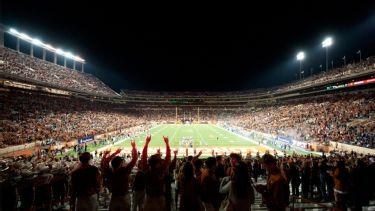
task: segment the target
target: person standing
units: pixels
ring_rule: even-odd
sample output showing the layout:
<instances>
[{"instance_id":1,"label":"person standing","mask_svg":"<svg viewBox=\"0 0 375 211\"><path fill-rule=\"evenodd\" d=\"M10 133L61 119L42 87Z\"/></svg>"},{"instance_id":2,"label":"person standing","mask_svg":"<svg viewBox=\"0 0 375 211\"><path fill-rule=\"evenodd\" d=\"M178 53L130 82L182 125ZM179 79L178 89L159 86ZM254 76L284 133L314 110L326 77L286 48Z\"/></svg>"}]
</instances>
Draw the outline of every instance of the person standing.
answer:
<instances>
[{"instance_id":1,"label":"person standing","mask_svg":"<svg viewBox=\"0 0 375 211\"><path fill-rule=\"evenodd\" d=\"M71 176L71 205L76 208L76 211L97 211L98 209L97 195L99 192L102 184L102 180L100 172L98 168L90 164L90 160L93 158L89 152L84 152L79 156L80 164L76 169L72 171Z\"/></svg>"},{"instance_id":2,"label":"person standing","mask_svg":"<svg viewBox=\"0 0 375 211\"><path fill-rule=\"evenodd\" d=\"M205 164L205 168L200 177L201 192L202 196L202 200L204 207L206 211L216 211L219 209L221 201L221 197L219 193L220 182L219 181L216 177L215 175L215 171L217 166L216 160L214 157L210 157L206 159Z\"/></svg>"},{"instance_id":3,"label":"person standing","mask_svg":"<svg viewBox=\"0 0 375 211\"><path fill-rule=\"evenodd\" d=\"M164 160L162 160L160 154L153 154L147 161L147 155L148 145L151 140L151 136L147 136L145 145L142 154L141 164L143 169L145 173L145 189L146 195L144 203L144 211L163 211L166 209L165 190L165 178L168 173L168 169L171 161L171 155L170 150L169 141L168 137L164 136L164 141L166 145L166 156Z\"/></svg>"},{"instance_id":4,"label":"person standing","mask_svg":"<svg viewBox=\"0 0 375 211\"><path fill-rule=\"evenodd\" d=\"M290 196L289 185L285 175L281 171L277 165L276 160L273 156L269 154L265 154L262 158L262 162L268 173L267 185L263 185L259 184L254 187L258 192L262 194L263 201L264 203L270 211L284 211L289 204L289 194Z\"/></svg>"},{"instance_id":5,"label":"person standing","mask_svg":"<svg viewBox=\"0 0 375 211\"><path fill-rule=\"evenodd\" d=\"M112 171L105 171L110 173L107 174L107 184L109 189L112 194L110 203L109 208L110 211L121 210L126 211L130 211L131 202L130 199L130 195L128 190L129 184L128 182L131 171L135 165L138 157L137 151L135 145L135 140L131 141L132 151L132 159L127 165L123 165L125 160L119 156L114 157L111 161ZM108 166L107 164L103 166Z\"/></svg>"},{"instance_id":6,"label":"person standing","mask_svg":"<svg viewBox=\"0 0 375 211\"><path fill-rule=\"evenodd\" d=\"M231 176L224 177L221 182L219 192L222 194L227 194L229 199L232 204L234 211L250 210L251 206L254 202L255 199L254 194L254 190L251 184L251 180L247 165L244 161L239 161L235 166L233 175Z\"/></svg>"}]
</instances>

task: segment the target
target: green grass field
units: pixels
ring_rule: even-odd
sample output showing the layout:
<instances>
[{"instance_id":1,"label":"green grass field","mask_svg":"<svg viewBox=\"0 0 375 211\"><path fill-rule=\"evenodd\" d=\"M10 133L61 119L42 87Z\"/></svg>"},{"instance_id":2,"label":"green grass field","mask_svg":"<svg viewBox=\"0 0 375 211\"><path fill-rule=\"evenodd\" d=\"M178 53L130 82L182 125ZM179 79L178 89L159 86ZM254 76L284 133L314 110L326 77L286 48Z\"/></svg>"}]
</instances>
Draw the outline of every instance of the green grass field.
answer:
<instances>
[{"instance_id":1,"label":"green grass field","mask_svg":"<svg viewBox=\"0 0 375 211\"><path fill-rule=\"evenodd\" d=\"M259 146L258 142L233 133L214 125L206 124L194 124L190 125L172 124L161 124L138 136L133 138L136 142L137 148L141 150L145 143L146 136L151 134L152 138L148 148L158 148L163 149L165 148L165 144L163 140L163 134L169 137L171 149L176 148L182 149L187 146L180 146L180 141L185 137L192 137L193 143L193 148L197 148L204 151L209 154L212 148L216 151L226 152L236 152L240 151L245 152L250 152L254 154L257 152L263 153L268 150L272 153L274 148L281 154L282 149L274 146L270 147L264 146ZM292 148L290 151L286 150L287 154L291 154L295 152L299 154L309 154L309 152ZM116 145L113 147L130 147L130 141L126 141Z\"/></svg>"},{"instance_id":2,"label":"green grass field","mask_svg":"<svg viewBox=\"0 0 375 211\"><path fill-rule=\"evenodd\" d=\"M213 150L221 154L232 152L238 152L247 153L249 152L255 155L258 152L263 155L267 150L272 153L275 148L281 154L282 149L272 146L259 145L257 141L252 140L233 133L214 125L206 124L194 124L190 125L172 124L161 124L137 136L131 138L136 141L137 150L142 150L147 135L151 135L152 137L149 147L152 152L153 152L159 148L162 152L165 150L165 144L163 138L164 135L168 136L172 150L179 149L179 153L185 153L180 150L187 148L186 145L180 145L180 141L185 137L190 137L193 141L193 148L195 148L202 151L204 156L210 155ZM125 150L130 152L130 139L128 138L113 145L99 145L95 147L89 144L88 151L92 152L96 150L102 151L100 150L109 149L114 150L119 147L127 149ZM293 148L289 151L285 151L289 154L295 152L299 154L309 154L309 152ZM71 149L67 154L75 154ZM192 149L189 145L189 154Z\"/></svg>"},{"instance_id":3,"label":"green grass field","mask_svg":"<svg viewBox=\"0 0 375 211\"><path fill-rule=\"evenodd\" d=\"M240 136L236 135L221 128L217 127L213 125L203 124L184 125L168 124L164 124L155 127L143 134L139 136L134 138L138 146L143 146L145 142L145 139L148 134L151 134L152 138L149 147L164 147L163 134L169 137L171 147L186 147L178 145L183 138L184 137L192 137L194 147L240 147L255 146L256 144ZM130 144L125 142L117 146L127 146Z\"/></svg>"}]
</instances>

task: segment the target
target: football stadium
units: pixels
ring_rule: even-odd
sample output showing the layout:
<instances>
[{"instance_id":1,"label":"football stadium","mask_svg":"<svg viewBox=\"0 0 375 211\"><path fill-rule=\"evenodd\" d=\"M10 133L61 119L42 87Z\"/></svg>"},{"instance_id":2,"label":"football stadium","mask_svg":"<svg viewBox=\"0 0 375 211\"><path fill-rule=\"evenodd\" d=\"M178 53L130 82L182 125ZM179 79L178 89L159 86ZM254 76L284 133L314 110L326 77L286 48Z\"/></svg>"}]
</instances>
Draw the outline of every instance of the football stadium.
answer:
<instances>
[{"instance_id":1,"label":"football stadium","mask_svg":"<svg viewBox=\"0 0 375 211\"><path fill-rule=\"evenodd\" d=\"M353 51L350 61L348 53L335 61L331 53L339 39L340 35L326 36L313 49L296 52L293 69L298 69L294 80L266 87L225 91L188 91L163 91L157 88L133 89L124 85L122 89L113 88L113 84L102 78L105 73L92 71L91 61L73 51L64 50L64 43L58 43L50 38L52 44L39 39L43 34L27 34L25 29L11 26L9 22L0 24L0 210L130 210L134 211L221 210L375 210L375 55L367 54L360 50ZM315 71L304 66L309 54L319 48L324 59ZM185 73L181 70L163 82L182 79ZM374 51L374 37L366 45ZM88 46L85 52L92 51L96 54L103 54ZM148 78L158 77L150 70Z\"/></svg>"}]
</instances>

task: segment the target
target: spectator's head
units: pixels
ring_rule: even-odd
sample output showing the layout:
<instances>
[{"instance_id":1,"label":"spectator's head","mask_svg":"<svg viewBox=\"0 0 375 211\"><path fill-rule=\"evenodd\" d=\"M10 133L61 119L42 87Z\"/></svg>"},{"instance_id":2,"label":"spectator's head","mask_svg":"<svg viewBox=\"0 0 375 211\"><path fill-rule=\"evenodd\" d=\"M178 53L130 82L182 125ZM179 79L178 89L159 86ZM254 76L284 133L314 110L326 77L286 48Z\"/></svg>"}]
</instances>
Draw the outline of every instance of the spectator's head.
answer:
<instances>
[{"instance_id":1,"label":"spectator's head","mask_svg":"<svg viewBox=\"0 0 375 211\"><path fill-rule=\"evenodd\" d=\"M221 163L222 163L223 157L224 156L218 155L220 156L216 156L216 160L218 164Z\"/></svg>"},{"instance_id":2,"label":"spectator's head","mask_svg":"<svg viewBox=\"0 0 375 211\"><path fill-rule=\"evenodd\" d=\"M267 170L271 170L275 168L276 168L276 159L274 158L275 157L269 154L264 154L262 157L262 162L265 167Z\"/></svg>"},{"instance_id":3,"label":"spectator's head","mask_svg":"<svg viewBox=\"0 0 375 211\"><path fill-rule=\"evenodd\" d=\"M117 156L113 158L111 162L112 167L115 169L119 168L121 165L123 161L123 158L119 157L121 156Z\"/></svg>"},{"instance_id":4,"label":"spectator's head","mask_svg":"<svg viewBox=\"0 0 375 211\"><path fill-rule=\"evenodd\" d=\"M196 171L198 171L202 168L203 164L203 161L200 159L198 159L194 161L194 166Z\"/></svg>"},{"instance_id":5,"label":"spectator's head","mask_svg":"<svg viewBox=\"0 0 375 211\"><path fill-rule=\"evenodd\" d=\"M214 171L216 167L216 159L214 157L210 157L206 159L205 164L206 168L212 171Z\"/></svg>"},{"instance_id":6,"label":"spectator's head","mask_svg":"<svg viewBox=\"0 0 375 211\"><path fill-rule=\"evenodd\" d=\"M230 161L232 166L236 166L239 161L241 161L241 156L239 154L235 153L231 153L230 156Z\"/></svg>"},{"instance_id":7,"label":"spectator's head","mask_svg":"<svg viewBox=\"0 0 375 211\"><path fill-rule=\"evenodd\" d=\"M149 157L151 158L148 159L148 163L151 168L155 168L159 166L160 166L161 162L161 159L159 154L155 154Z\"/></svg>"},{"instance_id":8,"label":"spectator's head","mask_svg":"<svg viewBox=\"0 0 375 211\"><path fill-rule=\"evenodd\" d=\"M79 159L82 164L88 164L89 162L92 158L91 154L89 152L85 152L81 154L80 153Z\"/></svg>"},{"instance_id":9,"label":"spectator's head","mask_svg":"<svg viewBox=\"0 0 375 211\"><path fill-rule=\"evenodd\" d=\"M187 182L193 178L194 176L194 170L193 165L189 162L185 162L182 169L182 179L183 181L181 182Z\"/></svg>"}]
</instances>

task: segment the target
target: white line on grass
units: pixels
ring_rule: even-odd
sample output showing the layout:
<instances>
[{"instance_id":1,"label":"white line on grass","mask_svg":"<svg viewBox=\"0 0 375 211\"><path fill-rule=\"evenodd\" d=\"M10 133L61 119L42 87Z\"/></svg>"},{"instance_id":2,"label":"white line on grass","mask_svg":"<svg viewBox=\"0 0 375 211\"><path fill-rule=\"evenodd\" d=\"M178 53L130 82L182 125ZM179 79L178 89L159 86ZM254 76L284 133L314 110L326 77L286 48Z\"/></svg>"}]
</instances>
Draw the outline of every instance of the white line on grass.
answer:
<instances>
[{"instance_id":1,"label":"white line on grass","mask_svg":"<svg viewBox=\"0 0 375 211\"><path fill-rule=\"evenodd\" d=\"M239 134L237 134L231 131L227 130L224 128L220 127L216 125L212 125L218 128L229 132L236 135L241 137L245 139L246 140L250 141L258 145L259 145L259 143L251 139L246 137ZM261 143L260 145L270 150L274 150L276 148L273 148L267 145ZM316 154L321 155L321 153L317 152L310 152L308 153L312 153ZM275 150L279 153L281 154L284 153L278 150ZM300 151L308 152L309 151L301 150Z\"/></svg>"},{"instance_id":2,"label":"white line on grass","mask_svg":"<svg viewBox=\"0 0 375 211\"><path fill-rule=\"evenodd\" d=\"M178 127L175 131L171 139L172 143L174 140L174 138L175 136L181 128L181 127L179 124ZM177 144L178 146L180 145L178 144Z\"/></svg>"},{"instance_id":3,"label":"white line on grass","mask_svg":"<svg viewBox=\"0 0 375 211\"><path fill-rule=\"evenodd\" d=\"M203 137L199 131L199 130L195 128L196 125L193 126L193 127L196 132L197 130L199 137L200 135L200 137L204 142L206 146L208 146L207 142L203 139Z\"/></svg>"},{"instance_id":4,"label":"white line on grass","mask_svg":"<svg viewBox=\"0 0 375 211\"><path fill-rule=\"evenodd\" d=\"M224 128L222 128L216 125L212 125L220 129L233 134L244 139L253 143L257 145L259 145L259 143L255 141L254 140L247 137L243 136L239 134L237 134L231 131L227 130Z\"/></svg>"},{"instance_id":5,"label":"white line on grass","mask_svg":"<svg viewBox=\"0 0 375 211\"><path fill-rule=\"evenodd\" d=\"M252 142L256 144L258 144L260 143L258 143L251 139L246 137L239 134L237 134L231 131L227 130L224 128L222 128L216 125L213 125L216 127L231 133L240 137L241 137L246 140ZM262 144L260 144L263 148L264 147L269 150L275 150L275 148L273 148L269 146ZM277 152L277 153L282 154L284 153L276 149Z\"/></svg>"}]
</instances>

